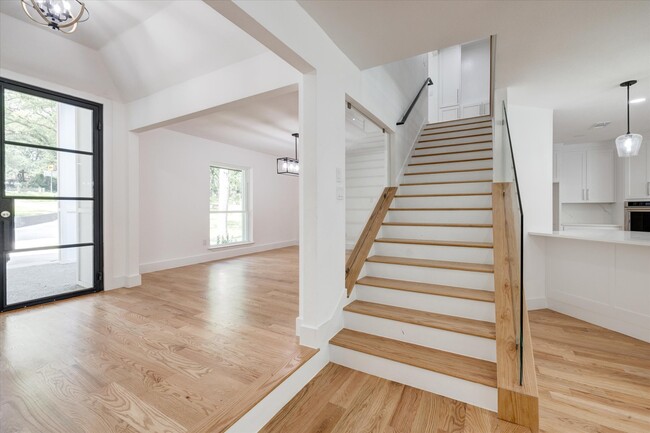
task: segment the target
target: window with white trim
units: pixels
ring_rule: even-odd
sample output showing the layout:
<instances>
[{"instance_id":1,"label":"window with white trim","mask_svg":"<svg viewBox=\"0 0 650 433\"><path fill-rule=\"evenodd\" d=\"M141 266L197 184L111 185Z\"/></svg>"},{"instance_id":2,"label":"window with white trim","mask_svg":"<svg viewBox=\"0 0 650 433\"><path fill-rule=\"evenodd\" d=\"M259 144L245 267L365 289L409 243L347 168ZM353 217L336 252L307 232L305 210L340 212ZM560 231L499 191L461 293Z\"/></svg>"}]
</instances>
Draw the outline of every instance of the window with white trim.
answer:
<instances>
[{"instance_id":1,"label":"window with white trim","mask_svg":"<svg viewBox=\"0 0 650 433\"><path fill-rule=\"evenodd\" d=\"M210 168L210 247L217 247L250 242L250 224L251 218L248 200L249 175L247 169L213 165Z\"/></svg>"}]
</instances>

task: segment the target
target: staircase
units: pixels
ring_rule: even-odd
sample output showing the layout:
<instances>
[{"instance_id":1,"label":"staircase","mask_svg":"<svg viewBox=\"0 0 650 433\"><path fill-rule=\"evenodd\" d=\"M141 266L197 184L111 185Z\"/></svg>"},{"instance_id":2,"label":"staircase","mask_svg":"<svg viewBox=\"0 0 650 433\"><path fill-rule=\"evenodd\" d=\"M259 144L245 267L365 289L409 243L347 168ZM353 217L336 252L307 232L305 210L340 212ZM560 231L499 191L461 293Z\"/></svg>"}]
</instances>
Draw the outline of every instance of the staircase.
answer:
<instances>
[{"instance_id":1,"label":"staircase","mask_svg":"<svg viewBox=\"0 0 650 433\"><path fill-rule=\"evenodd\" d=\"M492 126L490 116L427 125L422 131L403 178L352 292L351 301L344 309L344 328L330 342L331 359L336 363L494 411L497 407L496 344L492 216Z\"/></svg>"}]
</instances>

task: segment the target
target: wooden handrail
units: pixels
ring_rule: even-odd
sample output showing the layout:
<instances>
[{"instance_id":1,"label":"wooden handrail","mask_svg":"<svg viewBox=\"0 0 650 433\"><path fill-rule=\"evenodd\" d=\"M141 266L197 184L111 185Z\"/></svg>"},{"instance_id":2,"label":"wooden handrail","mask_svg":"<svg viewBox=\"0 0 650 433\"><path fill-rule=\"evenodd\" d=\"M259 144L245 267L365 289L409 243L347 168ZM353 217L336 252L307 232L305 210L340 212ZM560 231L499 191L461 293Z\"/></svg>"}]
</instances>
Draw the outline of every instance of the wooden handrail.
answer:
<instances>
[{"instance_id":1,"label":"wooden handrail","mask_svg":"<svg viewBox=\"0 0 650 433\"><path fill-rule=\"evenodd\" d=\"M534 433L539 432L539 401L530 329L525 299L521 303L519 299L524 296L520 286L521 282L520 275L520 243L517 228L519 220L515 215L513 205L517 202L513 195L515 186L511 183L494 183L492 201L493 207L493 237L496 325L498 410L499 419L527 427ZM520 330L523 336L523 353L520 352L518 333L520 318L523 318L523 325ZM524 306L519 310L520 305Z\"/></svg>"},{"instance_id":2,"label":"wooden handrail","mask_svg":"<svg viewBox=\"0 0 650 433\"><path fill-rule=\"evenodd\" d=\"M345 283L348 297L350 295L377 235L387 212L397 191L397 187L386 187L378 200L376 205L367 222L355 246L346 263L346 281Z\"/></svg>"}]
</instances>

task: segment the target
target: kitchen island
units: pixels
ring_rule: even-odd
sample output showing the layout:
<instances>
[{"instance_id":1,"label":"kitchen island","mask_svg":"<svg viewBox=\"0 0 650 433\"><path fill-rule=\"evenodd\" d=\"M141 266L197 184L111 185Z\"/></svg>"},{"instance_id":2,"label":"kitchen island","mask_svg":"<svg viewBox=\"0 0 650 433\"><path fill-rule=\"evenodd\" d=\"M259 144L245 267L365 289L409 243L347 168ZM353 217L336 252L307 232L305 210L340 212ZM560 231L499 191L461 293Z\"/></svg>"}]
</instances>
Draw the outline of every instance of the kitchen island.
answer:
<instances>
[{"instance_id":1,"label":"kitchen island","mask_svg":"<svg viewBox=\"0 0 650 433\"><path fill-rule=\"evenodd\" d=\"M603 327L617 331L635 338L650 342L650 233L615 230L565 230L547 233L528 233L532 236L545 238L545 247L546 297L549 308ZM535 263L528 263L524 265L534 267Z\"/></svg>"}]
</instances>

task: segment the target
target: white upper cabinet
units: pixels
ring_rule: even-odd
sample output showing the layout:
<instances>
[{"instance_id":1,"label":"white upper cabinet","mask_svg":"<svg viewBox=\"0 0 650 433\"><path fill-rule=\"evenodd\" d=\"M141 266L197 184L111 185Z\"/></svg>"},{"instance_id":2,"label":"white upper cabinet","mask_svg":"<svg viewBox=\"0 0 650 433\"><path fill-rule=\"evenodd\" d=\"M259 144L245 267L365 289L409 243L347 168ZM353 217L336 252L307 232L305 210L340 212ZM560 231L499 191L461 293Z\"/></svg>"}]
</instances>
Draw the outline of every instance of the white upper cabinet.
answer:
<instances>
[{"instance_id":1,"label":"white upper cabinet","mask_svg":"<svg viewBox=\"0 0 650 433\"><path fill-rule=\"evenodd\" d=\"M626 198L631 199L646 199L650 198L650 152L648 149L649 144L646 142L641 144L641 149L639 155L627 159L626 166L625 180L626 186Z\"/></svg>"},{"instance_id":2,"label":"white upper cabinet","mask_svg":"<svg viewBox=\"0 0 650 433\"><path fill-rule=\"evenodd\" d=\"M616 201L615 196L615 154L613 149L590 149L588 150L580 150L562 151L560 158L560 201L564 203L611 203Z\"/></svg>"},{"instance_id":3,"label":"white upper cabinet","mask_svg":"<svg viewBox=\"0 0 650 433\"><path fill-rule=\"evenodd\" d=\"M585 151L563 151L560 163L560 201L564 203L576 203L585 201Z\"/></svg>"},{"instance_id":4,"label":"white upper cabinet","mask_svg":"<svg viewBox=\"0 0 650 433\"><path fill-rule=\"evenodd\" d=\"M440 82L440 108L450 107L459 105L460 101L461 67L461 46L457 45L440 50L440 72L439 76Z\"/></svg>"},{"instance_id":5,"label":"white upper cabinet","mask_svg":"<svg viewBox=\"0 0 650 433\"><path fill-rule=\"evenodd\" d=\"M615 153L614 149L604 149L602 150L588 150L586 153L586 189L585 196L587 202L595 202L606 203L615 202Z\"/></svg>"}]
</instances>

